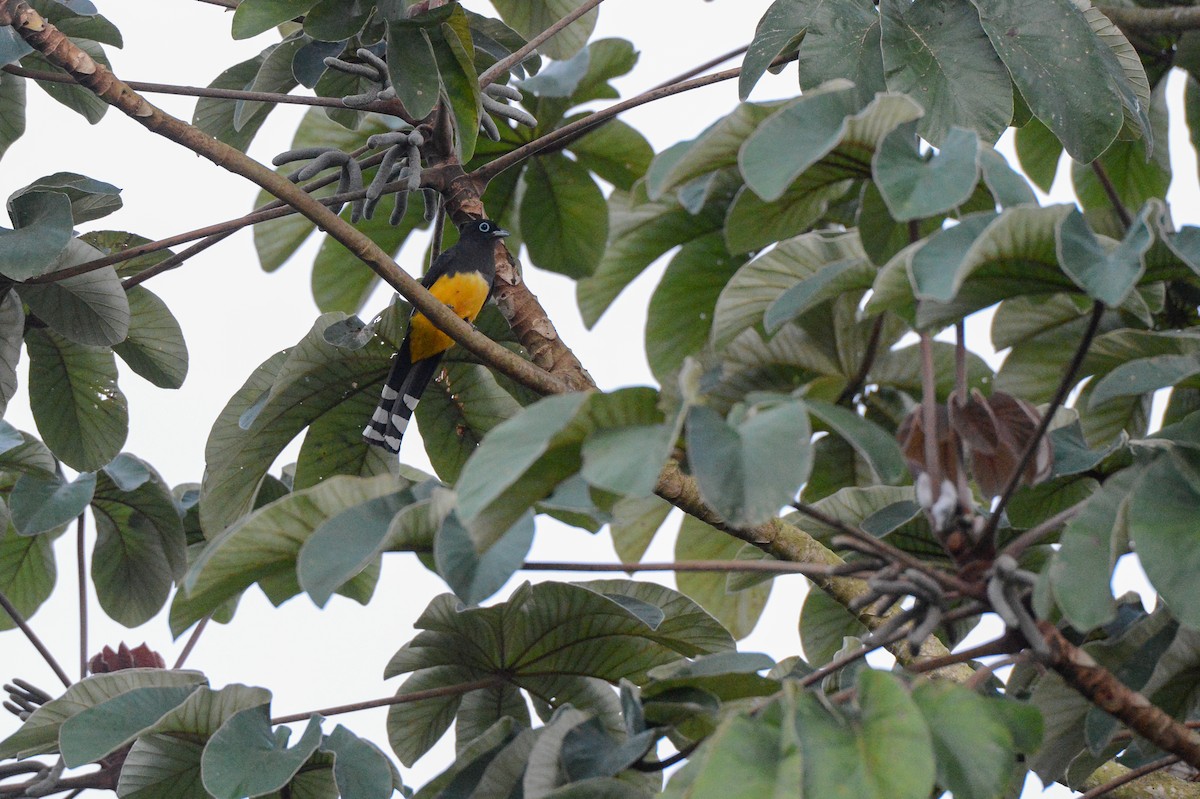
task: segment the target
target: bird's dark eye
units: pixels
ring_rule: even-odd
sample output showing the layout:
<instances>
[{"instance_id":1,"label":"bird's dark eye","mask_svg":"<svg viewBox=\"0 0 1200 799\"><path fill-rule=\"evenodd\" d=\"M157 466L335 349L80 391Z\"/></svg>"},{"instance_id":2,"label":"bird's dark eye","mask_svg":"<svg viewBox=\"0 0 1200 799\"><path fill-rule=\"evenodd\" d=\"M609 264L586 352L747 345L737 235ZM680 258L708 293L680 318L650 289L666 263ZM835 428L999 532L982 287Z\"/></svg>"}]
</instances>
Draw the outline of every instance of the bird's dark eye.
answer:
<instances>
[{"instance_id":1,"label":"bird's dark eye","mask_svg":"<svg viewBox=\"0 0 1200 799\"><path fill-rule=\"evenodd\" d=\"M478 227L480 232L487 233L491 231L491 225L486 222L481 222Z\"/></svg>"}]
</instances>

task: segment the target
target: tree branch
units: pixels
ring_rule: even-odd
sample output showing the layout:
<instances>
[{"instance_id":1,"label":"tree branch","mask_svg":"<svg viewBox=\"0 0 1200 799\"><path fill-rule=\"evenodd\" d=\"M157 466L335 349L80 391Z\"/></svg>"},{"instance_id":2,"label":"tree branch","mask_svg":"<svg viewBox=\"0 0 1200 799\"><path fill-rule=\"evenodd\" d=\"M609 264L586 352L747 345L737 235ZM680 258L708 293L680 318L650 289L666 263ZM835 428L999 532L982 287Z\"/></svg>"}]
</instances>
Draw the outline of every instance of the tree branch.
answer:
<instances>
[{"instance_id":1,"label":"tree branch","mask_svg":"<svg viewBox=\"0 0 1200 799\"><path fill-rule=\"evenodd\" d=\"M1065 682L1102 710L1111 715L1164 751L1174 754L1193 767L1200 768L1200 735L1149 702L1147 698L1124 685L1110 672L1100 665L1085 652L1067 641L1052 623L1043 620L1037 625L1050 650L1048 665L1062 677Z\"/></svg>"},{"instance_id":2,"label":"tree branch","mask_svg":"<svg viewBox=\"0 0 1200 799\"><path fill-rule=\"evenodd\" d=\"M24 618L3 592L0 592L0 609L3 609L39 653L65 686L70 687L73 683L45 645L33 631Z\"/></svg>"},{"instance_id":3,"label":"tree branch","mask_svg":"<svg viewBox=\"0 0 1200 799\"><path fill-rule=\"evenodd\" d=\"M830 577L833 572L833 567L783 561L748 560L744 561L697 560L687 561L624 563L607 564L603 563L554 562L526 562L521 568L528 571L624 572L628 573L652 571L714 573L765 573L778 575L801 574L810 577Z\"/></svg>"},{"instance_id":4,"label":"tree branch","mask_svg":"<svg viewBox=\"0 0 1200 799\"><path fill-rule=\"evenodd\" d=\"M247 178L290 205L325 230L421 311L432 323L465 348L501 372L542 394L562 391L561 381L475 330L404 271L374 241L329 210L323 204L283 177L236 150L157 108L91 58L23 0L7 0L0 5L0 24L10 24L23 39L52 63L71 74L76 81L153 132L175 141L227 170Z\"/></svg>"},{"instance_id":5,"label":"tree branch","mask_svg":"<svg viewBox=\"0 0 1200 799\"><path fill-rule=\"evenodd\" d=\"M1125 772L1098 786L1087 791L1079 796L1079 799L1096 799L1100 797L1110 795L1114 790L1159 770L1166 768L1180 761L1179 756L1171 755L1133 769L1129 769ZM1147 796L1153 795L1147 791Z\"/></svg>"},{"instance_id":6,"label":"tree branch","mask_svg":"<svg viewBox=\"0 0 1200 799\"><path fill-rule=\"evenodd\" d=\"M1099 10L1115 24L1123 30L1141 33L1181 33L1186 31L1200 29L1200 7L1192 6L1172 6L1159 8L1122 7L1100 6Z\"/></svg>"},{"instance_id":7,"label":"tree branch","mask_svg":"<svg viewBox=\"0 0 1200 799\"><path fill-rule=\"evenodd\" d=\"M329 716L376 708L421 701L429 699L466 694L472 691L490 688L505 683L505 678L494 675L476 681L403 694L399 695L283 716L271 719L271 724L282 724L305 720L316 715Z\"/></svg>"}]
</instances>

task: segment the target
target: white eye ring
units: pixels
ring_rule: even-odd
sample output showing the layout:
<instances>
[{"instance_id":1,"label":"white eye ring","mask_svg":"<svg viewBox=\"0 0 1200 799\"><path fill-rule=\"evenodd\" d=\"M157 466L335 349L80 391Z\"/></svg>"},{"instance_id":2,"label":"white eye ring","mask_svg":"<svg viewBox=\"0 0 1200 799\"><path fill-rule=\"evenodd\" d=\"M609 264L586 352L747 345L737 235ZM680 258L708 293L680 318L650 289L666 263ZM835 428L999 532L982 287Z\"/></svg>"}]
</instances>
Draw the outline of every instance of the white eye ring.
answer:
<instances>
[{"instance_id":1,"label":"white eye ring","mask_svg":"<svg viewBox=\"0 0 1200 799\"><path fill-rule=\"evenodd\" d=\"M481 222L479 225L479 230L484 233L490 232L491 228L490 224L486 222Z\"/></svg>"}]
</instances>

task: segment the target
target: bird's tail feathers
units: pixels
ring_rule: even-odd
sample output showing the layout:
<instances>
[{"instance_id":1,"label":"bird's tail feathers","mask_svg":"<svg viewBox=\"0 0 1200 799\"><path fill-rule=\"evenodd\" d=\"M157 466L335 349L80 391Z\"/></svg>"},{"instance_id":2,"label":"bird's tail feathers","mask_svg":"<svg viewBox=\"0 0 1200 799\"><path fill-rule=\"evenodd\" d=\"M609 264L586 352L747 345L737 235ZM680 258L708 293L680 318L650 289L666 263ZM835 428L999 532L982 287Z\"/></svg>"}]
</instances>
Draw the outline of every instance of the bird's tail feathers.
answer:
<instances>
[{"instance_id":1,"label":"bird's tail feathers","mask_svg":"<svg viewBox=\"0 0 1200 799\"><path fill-rule=\"evenodd\" d=\"M371 419L363 431L364 439L370 444L383 447L394 454L399 454L403 434L426 387L436 373L441 360L441 354L411 364L405 352L398 355L382 391L381 399Z\"/></svg>"}]
</instances>

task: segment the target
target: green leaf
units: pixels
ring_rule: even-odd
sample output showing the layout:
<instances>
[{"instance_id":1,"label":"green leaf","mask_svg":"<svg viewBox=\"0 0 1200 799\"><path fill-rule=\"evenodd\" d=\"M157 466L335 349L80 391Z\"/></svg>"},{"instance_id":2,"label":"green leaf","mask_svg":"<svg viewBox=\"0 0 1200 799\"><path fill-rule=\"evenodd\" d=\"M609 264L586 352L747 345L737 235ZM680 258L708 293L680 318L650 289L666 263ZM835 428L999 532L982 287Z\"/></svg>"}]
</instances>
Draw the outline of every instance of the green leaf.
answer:
<instances>
[{"instance_id":1,"label":"green leaf","mask_svg":"<svg viewBox=\"0 0 1200 799\"><path fill-rule=\"evenodd\" d=\"M508 530L533 502L549 494L553 487L579 469L578 433L570 426L588 399L587 395L577 393L547 397L492 430L464 467L457 484L459 516L475 541L484 550Z\"/></svg>"},{"instance_id":2,"label":"green leaf","mask_svg":"<svg viewBox=\"0 0 1200 799\"><path fill-rule=\"evenodd\" d=\"M8 203L11 215L14 209L13 204L16 199L27 194L48 192L65 194L71 202L71 208L74 225L101 218L121 208L120 189L113 185L71 172L59 172L39 179L10 195ZM22 222L17 225L23 227Z\"/></svg>"},{"instance_id":3,"label":"green leaf","mask_svg":"<svg viewBox=\"0 0 1200 799\"><path fill-rule=\"evenodd\" d=\"M137 688L86 709L68 719L62 724L59 741L64 761L68 767L73 768L97 761L129 743L144 730L154 725L159 719L182 703L198 686L182 686Z\"/></svg>"},{"instance_id":4,"label":"green leaf","mask_svg":"<svg viewBox=\"0 0 1200 799\"><path fill-rule=\"evenodd\" d=\"M117 371L111 350L74 344L50 330L29 329L24 336L30 361L29 385L30 401L35 421L47 445L65 464L79 471L95 471L109 462L120 451L128 432L128 411L126 399L117 386Z\"/></svg>"},{"instance_id":5,"label":"green leaf","mask_svg":"<svg viewBox=\"0 0 1200 799\"><path fill-rule=\"evenodd\" d=\"M19 730L0 742L0 759L21 758L57 752L60 728L64 722L82 712L135 689L163 687L190 687L206 684L204 675L196 671L136 668L89 676L70 686L62 696L44 704L36 710Z\"/></svg>"},{"instance_id":6,"label":"green leaf","mask_svg":"<svg viewBox=\"0 0 1200 799\"><path fill-rule=\"evenodd\" d=\"M210 98L200 98L197 102L192 124L221 141L241 151L245 151L275 105L263 103L253 114L237 123L239 101ZM272 45L257 56L230 67L219 75L208 87L219 89L248 90L253 86L262 68L270 55L279 45ZM285 93L298 84L295 79L281 73L279 77L282 82L275 84L271 90Z\"/></svg>"},{"instance_id":7,"label":"green leaf","mask_svg":"<svg viewBox=\"0 0 1200 799\"><path fill-rule=\"evenodd\" d=\"M437 63L427 32L420 26L401 20L388 22L387 47L387 59L391 81L396 90L397 96L415 118L422 118L432 111L440 96L440 82Z\"/></svg>"},{"instance_id":8,"label":"green leaf","mask_svg":"<svg viewBox=\"0 0 1200 799\"><path fill-rule=\"evenodd\" d=\"M533 263L542 268L577 279L593 273L603 254L608 232L608 209L602 193L584 166L557 154L530 159L524 171L525 188L520 208L521 232Z\"/></svg>"},{"instance_id":9,"label":"green leaf","mask_svg":"<svg viewBox=\"0 0 1200 799\"><path fill-rule=\"evenodd\" d=\"M493 4L505 22L527 39L537 35L580 6L584 0L499 0ZM576 54L585 45L596 25L598 10L593 9L541 45L539 51L556 60L566 59Z\"/></svg>"},{"instance_id":10,"label":"green leaf","mask_svg":"<svg viewBox=\"0 0 1200 799\"><path fill-rule=\"evenodd\" d=\"M862 638L868 634L868 628L843 605L815 586L809 586L799 617L799 633L802 647L806 660L814 666L828 664L845 645L845 637Z\"/></svg>"},{"instance_id":11,"label":"green leaf","mask_svg":"<svg viewBox=\"0 0 1200 799\"><path fill-rule=\"evenodd\" d=\"M444 520L434 540L434 556L438 572L461 600L468 605L477 605L497 592L522 565L533 541L534 521L532 513L524 515L490 547L482 553L477 551L470 535L452 512Z\"/></svg>"},{"instance_id":12,"label":"green leaf","mask_svg":"<svg viewBox=\"0 0 1200 799\"><path fill-rule=\"evenodd\" d=\"M167 792L177 799L210 799L211 795L203 787L200 775L200 764L204 744L195 740L153 734L140 736L133 744L122 766L117 788L124 799L155 799Z\"/></svg>"},{"instance_id":13,"label":"green leaf","mask_svg":"<svg viewBox=\"0 0 1200 799\"><path fill-rule=\"evenodd\" d=\"M770 320L775 323L794 308L800 313L832 295L855 285L861 288L869 285L875 273L854 233L828 235L814 232L786 241L742 267L721 292L715 308L711 334L714 347L725 348L743 331L763 322L764 314L778 305Z\"/></svg>"},{"instance_id":14,"label":"green leaf","mask_svg":"<svg viewBox=\"0 0 1200 799\"><path fill-rule=\"evenodd\" d=\"M1072 162L1071 167L1072 183L1081 206L1088 211L1111 212L1112 199L1096 173L1095 167L1102 169L1117 197L1130 209L1140 208L1148 201L1154 198L1165 199L1172 177L1170 149L1162 143L1167 142L1169 122L1165 84L1159 83L1147 107L1153 136L1128 140L1119 138L1099 158L1094 166ZM1152 142L1156 138L1160 147L1150 149Z\"/></svg>"},{"instance_id":15,"label":"green leaf","mask_svg":"<svg viewBox=\"0 0 1200 799\"><path fill-rule=\"evenodd\" d=\"M1177 448L1159 455L1143 470L1141 486L1153 486L1153 490L1131 491L1127 507L1128 532L1148 577L1180 622L1192 628L1200 627L1200 610L1188 604L1187 575L1200 566L1200 554L1190 544L1200 530L1194 509L1200 500L1200 457L1193 451Z\"/></svg>"},{"instance_id":16,"label":"green leaf","mask_svg":"<svg viewBox=\"0 0 1200 799\"><path fill-rule=\"evenodd\" d=\"M324 607L334 592L373 563L390 543L397 515L415 499L409 490L384 494L336 513L320 523L300 547L296 568L298 583L318 607Z\"/></svg>"},{"instance_id":17,"label":"green leaf","mask_svg":"<svg viewBox=\"0 0 1200 799\"><path fill-rule=\"evenodd\" d=\"M182 577L186 567L186 542L181 519L169 489L162 479L145 464L129 455L120 455L119 460L133 461L147 469L149 478L131 489L121 488L107 470L99 473L95 495L91 501L97 532L97 538L91 566L93 584L100 604L109 617L129 627L138 626L153 617L165 604L175 580Z\"/></svg>"},{"instance_id":18,"label":"green leaf","mask_svg":"<svg viewBox=\"0 0 1200 799\"><path fill-rule=\"evenodd\" d=\"M113 347L113 351L135 372L160 388L179 388L183 383L188 370L188 352L180 325L162 300L142 286L134 286L126 291L131 314L129 331L125 339Z\"/></svg>"},{"instance_id":19,"label":"green leaf","mask_svg":"<svg viewBox=\"0 0 1200 799\"><path fill-rule=\"evenodd\" d=\"M319 0L304 16L304 32L313 39L324 42L342 42L358 33L376 6L364 0L353 0L348 4L342 0Z\"/></svg>"},{"instance_id":20,"label":"green leaf","mask_svg":"<svg viewBox=\"0 0 1200 799\"><path fill-rule=\"evenodd\" d=\"M673 507L655 495L642 498L623 498L613 506L610 528L614 549L622 562L639 562L647 549L655 534L663 523Z\"/></svg>"},{"instance_id":21,"label":"green leaf","mask_svg":"<svg viewBox=\"0 0 1200 799\"><path fill-rule=\"evenodd\" d=\"M11 230L0 227L0 274L15 281L21 281L51 271L63 250L71 239L73 225L70 199L64 194L53 192L38 192L15 201L10 211L17 229Z\"/></svg>"},{"instance_id":22,"label":"green leaf","mask_svg":"<svg viewBox=\"0 0 1200 799\"><path fill-rule=\"evenodd\" d=\"M710 337L715 307L722 290L745 261L745 257L728 254L722 233L715 232L689 242L672 258L650 300L647 314L645 334L646 355L655 378L665 385L669 375L682 366L685 358L700 352Z\"/></svg>"},{"instance_id":23,"label":"green leaf","mask_svg":"<svg viewBox=\"0 0 1200 799\"><path fill-rule=\"evenodd\" d=\"M25 619L30 619L53 591L57 574L53 546L56 533L33 536L23 536L17 533L10 523L6 523L0 534L0 589ZM6 614L0 618L0 631L15 629L16 623Z\"/></svg>"},{"instance_id":24,"label":"green leaf","mask_svg":"<svg viewBox=\"0 0 1200 799\"><path fill-rule=\"evenodd\" d=\"M321 743L320 716L311 717L295 747L287 748L291 730L286 727L271 729L268 706L262 705L241 711L227 720L206 745L201 760L201 771L204 787L218 799L236 799L270 793L286 786Z\"/></svg>"},{"instance_id":25,"label":"green leaf","mask_svg":"<svg viewBox=\"0 0 1200 799\"><path fill-rule=\"evenodd\" d=\"M873 171L877 186L893 218L899 221L907 221L940 215L966 202L973 194L980 175L978 163L979 139L975 132L954 127L945 132L940 151L928 160L918 152L912 128L906 124L892 131L881 143L873 159Z\"/></svg>"},{"instance_id":26,"label":"green leaf","mask_svg":"<svg viewBox=\"0 0 1200 799\"><path fill-rule=\"evenodd\" d=\"M339 723L332 733L324 737L320 750L334 753L335 759L333 770L339 793L342 799L386 799L393 794L393 773L391 764L383 753L369 741L359 737Z\"/></svg>"},{"instance_id":27,"label":"green leaf","mask_svg":"<svg viewBox=\"0 0 1200 799\"><path fill-rule=\"evenodd\" d=\"M378 398L378 387L386 375L394 347L377 336L358 350L344 350L325 342L323 330L343 317L338 313L321 316L307 335L270 371L257 372L226 405L211 431L206 448L206 469L202 486L201 521L209 537L216 534L250 510L259 483L278 454L303 428L316 422L358 392ZM260 401L262 406L243 423L243 415ZM358 441L351 446L366 449L367 443Z\"/></svg>"},{"instance_id":28,"label":"green leaf","mask_svg":"<svg viewBox=\"0 0 1200 799\"><path fill-rule=\"evenodd\" d=\"M761 198L768 201L779 199L794 180L836 148L845 134L847 118L863 109L856 92L846 81L835 81L788 104L763 121L746 140L739 153L739 166L748 186Z\"/></svg>"},{"instance_id":29,"label":"green leaf","mask_svg":"<svg viewBox=\"0 0 1200 799\"><path fill-rule=\"evenodd\" d=\"M293 62L297 54L305 45L305 37L291 36L267 52L262 64L248 88L251 92L287 93L296 86L297 80L293 71ZM236 130L240 130L260 113L264 116L272 110L267 103L255 101L239 100L235 105L233 125Z\"/></svg>"},{"instance_id":30,"label":"green leaf","mask_svg":"<svg viewBox=\"0 0 1200 799\"><path fill-rule=\"evenodd\" d=\"M779 508L790 503L808 476L811 463L810 429L807 411L802 402L790 401L777 404L763 404L739 413L728 422L710 408L696 405L689 410L686 423L688 459L703 496L724 519L735 526L742 527L761 523L775 516Z\"/></svg>"},{"instance_id":31,"label":"green leaf","mask_svg":"<svg viewBox=\"0 0 1200 799\"><path fill-rule=\"evenodd\" d=\"M979 15L967 0L938 0L916 3L899 0L883 0L880 5L882 29L882 54L887 86L890 91L909 95L923 106L926 112L916 127L921 136L936 146L949 145L948 137L954 127L973 131L988 142L994 142L1009 124L1013 114L1012 83L1008 72L980 26Z\"/></svg>"},{"instance_id":32,"label":"green leaf","mask_svg":"<svg viewBox=\"0 0 1200 799\"><path fill-rule=\"evenodd\" d=\"M719 572L677 572L675 578L677 587L711 613L738 640L750 634L758 622L771 592L773 582L766 582L738 592L730 592L727 587L727 575ZM674 553L676 561L703 560L737 560L743 546L741 540L715 529L693 517L685 515L678 532Z\"/></svg>"},{"instance_id":33,"label":"green leaf","mask_svg":"<svg viewBox=\"0 0 1200 799\"><path fill-rule=\"evenodd\" d=\"M805 694L798 697L796 726L804 759L804 794L814 796L854 796L863 799L926 799L935 781L935 762L930 733L917 705L896 676L864 667L858 674L857 692L861 714L854 722L837 719L813 696Z\"/></svg>"},{"instance_id":34,"label":"green leaf","mask_svg":"<svg viewBox=\"0 0 1200 799\"><path fill-rule=\"evenodd\" d=\"M1052 132L1041 122L1035 118L1015 132L1015 147L1022 171L1044 192L1048 193L1054 181L1063 150L1062 145Z\"/></svg>"},{"instance_id":35,"label":"green leaf","mask_svg":"<svg viewBox=\"0 0 1200 799\"><path fill-rule=\"evenodd\" d=\"M650 495L675 443L677 431L673 425L663 425L663 415L658 406L658 393L654 389L633 387L606 394L595 394L589 400L588 412L594 428L581 448L581 476L593 487L616 494L637 497Z\"/></svg>"},{"instance_id":36,"label":"green leaf","mask_svg":"<svg viewBox=\"0 0 1200 799\"><path fill-rule=\"evenodd\" d=\"M293 493L259 509L212 539L192 565L184 582L186 596L177 596L176 605L186 600L186 611L172 614L172 627L178 633L255 582L271 585L271 596L280 602L302 591L296 573L296 565L303 546L320 526L347 509L395 491L396 481L390 474L372 478L333 477L314 487ZM373 586L378 570L366 569L344 591Z\"/></svg>"},{"instance_id":37,"label":"green leaf","mask_svg":"<svg viewBox=\"0 0 1200 799\"><path fill-rule=\"evenodd\" d=\"M27 474L21 476L16 482L8 499L13 525L20 535L35 535L49 531L71 522L83 512L92 498L96 485L96 474L85 472L70 482L58 476Z\"/></svg>"},{"instance_id":38,"label":"green leaf","mask_svg":"<svg viewBox=\"0 0 1200 799\"><path fill-rule=\"evenodd\" d=\"M26 117L25 108L26 104L25 79L8 73L2 73L0 77L0 157L2 157L9 147L24 134L26 127Z\"/></svg>"},{"instance_id":39,"label":"green leaf","mask_svg":"<svg viewBox=\"0 0 1200 799\"><path fill-rule=\"evenodd\" d=\"M316 4L316 0L245 0L236 8L232 22L232 35L234 39L245 39L267 31L282 23L303 15Z\"/></svg>"},{"instance_id":40,"label":"green leaf","mask_svg":"<svg viewBox=\"0 0 1200 799\"><path fill-rule=\"evenodd\" d=\"M875 272L862 258L853 257L823 265L816 273L803 279L777 297L766 309L762 322L767 333L775 333L784 325L802 316L816 305L854 289L863 289L874 278ZM776 248L772 253L778 253L780 248Z\"/></svg>"},{"instance_id":41,"label":"green leaf","mask_svg":"<svg viewBox=\"0 0 1200 799\"><path fill-rule=\"evenodd\" d=\"M655 259L675 246L722 229L725 210L721 202L711 202L698 214L691 213L672 198L649 203L636 189L632 194L615 191L608 197L609 215L609 241L601 260L592 274L578 281L576 285L576 297L585 325L592 327L622 291Z\"/></svg>"},{"instance_id":42,"label":"green leaf","mask_svg":"<svg viewBox=\"0 0 1200 799\"><path fill-rule=\"evenodd\" d=\"M868 463L881 482L891 484L902 482L907 474L904 458L894 436L889 434L876 424L851 410L834 404L810 398L806 404L811 415L853 446L855 452Z\"/></svg>"},{"instance_id":43,"label":"green leaf","mask_svg":"<svg viewBox=\"0 0 1200 799\"><path fill-rule=\"evenodd\" d=\"M468 21L460 6L454 5L447 21L443 22L436 31L430 30L430 40L440 74L443 92L453 113L456 136L455 146L461 160L466 163L473 155L478 135L482 93L474 66L474 50Z\"/></svg>"},{"instance_id":44,"label":"green leaf","mask_svg":"<svg viewBox=\"0 0 1200 799\"><path fill-rule=\"evenodd\" d=\"M622 191L629 191L637 180L644 176L654 156L654 151L650 144L637 130L618 119L612 119L568 144L567 149L575 155L577 163ZM607 224L607 205L604 219Z\"/></svg>"},{"instance_id":45,"label":"green leaf","mask_svg":"<svg viewBox=\"0 0 1200 799\"><path fill-rule=\"evenodd\" d=\"M745 100L776 58L796 50L802 41L806 31L807 8L795 0L775 0L767 10L757 25L754 37L746 51L739 77L739 98Z\"/></svg>"},{"instance_id":46,"label":"green leaf","mask_svg":"<svg viewBox=\"0 0 1200 799\"><path fill-rule=\"evenodd\" d=\"M779 103L763 104L741 103L732 112L716 121L695 139L675 145L656 156L647 174L647 193L652 200L658 200L667 192L680 187L700 177L737 164L738 152L742 144L753 132L761 122L778 110Z\"/></svg>"},{"instance_id":47,"label":"green leaf","mask_svg":"<svg viewBox=\"0 0 1200 799\"><path fill-rule=\"evenodd\" d=\"M105 347L121 343L128 334L131 318L131 310L124 290L114 269L110 266L54 282L22 285L19 290L21 297L30 307L30 311L58 333L78 344ZM66 267L100 256L98 252L78 240L73 240L66 248L57 266Z\"/></svg>"},{"instance_id":48,"label":"green leaf","mask_svg":"<svg viewBox=\"0 0 1200 799\"><path fill-rule=\"evenodd\" d=\"M981 24L995 50L1008 69L1016 86L1034 114L1054 133L1075 160L1087 163L1095 159L1113 142L1122 125L1122 101L1109 70L1117 61L1109 47L1098 40L1090 25L1071 0L1050 0L1040 3L1007 2L994 3L971 0L978 10Z\"/></svg>"},{"instance_id":49,"label":"green leaf","mask_svg":"<svg viewBox=\"0 0 1200 799\"><path fill-rule=\"evenodd\" d=\"M1144 215L1137 218L1120 244L1110 250L1097 239L1088 226L1082 214L1074 210L1058 223L1057 230L1059 260L1065 273L1090 296L1114 308L1119 307L1126 299L1144 272L1144 255L1152 244L1153 235Z\"/></svg>"},{"instance_id":50,"label":"green leaf","mask_svg":"<svg viewBox=\"0 0 1200 799\"><path fill-rule=\"evenodd\" d=\"M1009 700L990 699L947 681L920 683L914 687L912 698L924 717L931 737L936 758L938 784L952 793L956 799L988 799L1006 794L1013 777L1016 754L1013 736L1005 722L993 710L998 704Z\"/></svg>"},{"instance_id":51,"label":"green leaf","mask_svg":"<svg viewBox=\"0 0 1200 799\"><path fill-rule=\"evenodd\" d=\"M1116 397L1140 395L1177 384L1200 373L1200 354L1191 353L1184 355L1163 355L1129 361L1115 368L1096 383L1089 400L1089 409Z\"/></svg>"}]
</instances>

